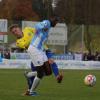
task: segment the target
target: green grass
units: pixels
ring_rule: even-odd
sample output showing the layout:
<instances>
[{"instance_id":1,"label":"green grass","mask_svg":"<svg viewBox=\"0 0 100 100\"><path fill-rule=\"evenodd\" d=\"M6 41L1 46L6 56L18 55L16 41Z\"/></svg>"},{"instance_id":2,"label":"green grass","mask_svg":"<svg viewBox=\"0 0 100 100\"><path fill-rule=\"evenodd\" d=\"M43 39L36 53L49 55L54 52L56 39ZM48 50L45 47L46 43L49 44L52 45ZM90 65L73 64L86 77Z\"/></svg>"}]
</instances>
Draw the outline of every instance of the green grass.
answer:
<instances>
[{"instance_id":1,"label":"green grass","mask_svg":"<svg viewBox=\"0 0 100 100\"><path fill-rule=\"evenodd\" d=\"M37 90L39 94L40 95L35 97L25 96L20 95L25 91L26 87L26 81L23 75L24 70L10 69L9 70L5 69L0 69L0 100L99 100L100 98L100 73L99 71L91 70L82 71L78 70L65 70L64 73L64 78L62 83L60 84L57 83L53 75L48 77L46 77L42 80L40 85L39 86ZM97 79L97 82L95 86L93 87L89 87L85 86L83 80L86 75L91 73L95 75Z\"/></svg>"}]
</instances>

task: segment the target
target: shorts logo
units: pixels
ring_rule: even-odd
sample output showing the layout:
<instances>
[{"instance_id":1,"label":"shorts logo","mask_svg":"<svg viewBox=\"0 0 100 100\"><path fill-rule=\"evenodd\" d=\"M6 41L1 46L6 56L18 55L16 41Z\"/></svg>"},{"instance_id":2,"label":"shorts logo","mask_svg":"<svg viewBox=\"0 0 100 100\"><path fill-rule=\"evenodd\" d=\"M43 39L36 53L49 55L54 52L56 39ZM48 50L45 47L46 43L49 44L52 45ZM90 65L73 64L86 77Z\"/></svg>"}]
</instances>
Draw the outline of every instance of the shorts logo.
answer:
<instances>
[{"instance_id":1,"label":"shorts logo","mask_svg":"<svg viewBox=\"0 0 100 100\"><path fill-rule=\"evenodd\" d=\"M39 61L37 63L40 65L43 63Z\"/></svg>"}]
</instances>

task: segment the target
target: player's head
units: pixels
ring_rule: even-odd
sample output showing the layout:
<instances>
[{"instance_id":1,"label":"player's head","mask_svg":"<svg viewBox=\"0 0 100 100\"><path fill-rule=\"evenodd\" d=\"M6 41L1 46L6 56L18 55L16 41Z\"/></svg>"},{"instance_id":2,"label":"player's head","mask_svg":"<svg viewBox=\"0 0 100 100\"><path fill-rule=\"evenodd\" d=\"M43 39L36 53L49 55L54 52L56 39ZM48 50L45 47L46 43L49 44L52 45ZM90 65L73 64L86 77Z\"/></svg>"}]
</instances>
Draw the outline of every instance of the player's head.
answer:
<instances>
[{"instance_id":1,"label":"player's head","mask_svg":"<svg viewBox=\"0 0 100 100\"><path fill-rule=\"evenodd\" d=\"M50 22L49 20L44 20L40 23L43 25L43 30L44 32L48 32L50 28L51 27Z\"/></svg>"},{"instance_id":2,"label":"player's head","mask_svg":"<svg viewBox=\"0 0 100 100\"><path fill-rule=\"evenodd\" d=\"M59 18L56 16L54 15L49 18L51 25L51 27L55 27L58 22L59 22Z\"/></svg>"},{"instance_id":3,"label":"player's head","mask_svg":"<svg viewBox=\"0 0 100 100\"><path fill-rule=\"evenodd\" d=\"M43 21L36 24L35 27L37 30L42 30L43 32L47 32L50 28L51 27L50 22L49 20L43 20Z\"/></svg>"},{"instance_id":4,"label":"player's head","mask_svg":"<svg viewBox=\"0 0 100 100\"><path fill-rule=\"evenodd\" d=\"M51 25L50 26L50 21L48 20L44 20L40 23L42 23L44 28L48 28L49 29Z\"/></svg>"},{"instance_id":5,"label":"player's head","mask_svg":"<svg viewBox=\"0 0 100 100\"><path fill-rule=\"evenodd\" d=\"M18 38L21 38L22 36L22 31L20 27L16 24L14 24L9 27L9 31L13 34Z\"/></svg>"}]
</instances>

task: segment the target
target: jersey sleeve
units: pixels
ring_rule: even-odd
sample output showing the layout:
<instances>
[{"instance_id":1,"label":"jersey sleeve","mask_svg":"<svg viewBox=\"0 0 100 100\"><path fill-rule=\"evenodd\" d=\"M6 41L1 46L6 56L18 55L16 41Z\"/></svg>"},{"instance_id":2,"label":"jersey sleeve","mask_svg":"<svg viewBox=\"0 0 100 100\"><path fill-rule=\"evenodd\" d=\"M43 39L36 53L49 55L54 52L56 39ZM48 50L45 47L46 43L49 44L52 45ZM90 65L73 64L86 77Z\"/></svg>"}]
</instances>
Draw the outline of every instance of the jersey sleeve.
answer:
<instances>
[{"instance_id":1,"label":"jersey sleeve","mask_svg":"<svg viewBox=\"0 0 100 100\"><path fill-rule=\"evenodd\" d=\"M19 39L16 41L16 46L20 48L24 49L28 47L28 43L29 41L23 38Z\"/></svg>"}]
</instances>

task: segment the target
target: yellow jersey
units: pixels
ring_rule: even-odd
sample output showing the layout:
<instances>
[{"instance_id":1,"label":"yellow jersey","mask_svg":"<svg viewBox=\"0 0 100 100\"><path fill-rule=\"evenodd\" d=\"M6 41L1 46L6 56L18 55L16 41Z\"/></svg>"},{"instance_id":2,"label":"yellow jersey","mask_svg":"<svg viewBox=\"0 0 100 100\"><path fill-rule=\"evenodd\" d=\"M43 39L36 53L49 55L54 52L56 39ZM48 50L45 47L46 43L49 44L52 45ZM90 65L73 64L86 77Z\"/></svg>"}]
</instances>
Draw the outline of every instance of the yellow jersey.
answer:
<instances>
[{"instance_id":1,"label":"yellow jersey","mask_svg":"<svg viewBox=\"0 0 100 100\"><path fill-rule=\"evenodd\" d=\"M30 43L36 32L35 28L27 27L25 27L22 32L23 32L23 37L19 39L16 40L16 46L20 48L23 48L24 49L28 47Z\"/></svg>"}]
</instances>

